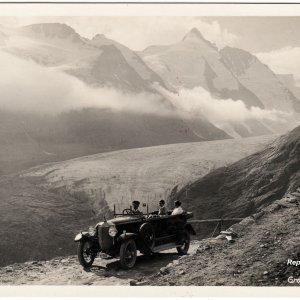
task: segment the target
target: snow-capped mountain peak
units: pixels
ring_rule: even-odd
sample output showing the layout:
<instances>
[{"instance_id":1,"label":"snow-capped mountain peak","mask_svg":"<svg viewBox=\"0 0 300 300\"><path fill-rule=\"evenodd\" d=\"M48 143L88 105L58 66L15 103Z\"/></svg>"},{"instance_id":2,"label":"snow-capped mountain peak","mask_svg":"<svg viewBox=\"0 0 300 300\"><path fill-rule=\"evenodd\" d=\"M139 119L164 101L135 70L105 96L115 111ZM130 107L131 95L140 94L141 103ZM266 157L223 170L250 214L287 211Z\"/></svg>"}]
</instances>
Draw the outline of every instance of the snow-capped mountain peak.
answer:
<instances>
[{"instance_id":1,"label":"snow-capped mountain peak","mask_svg":"<svg viewBox=\"0 0 300 300\"><path fill-rule=\"evenodd\" d=\"M103 39L107 39L105 35L103 34L96 34L92 39L93 42L102 41Z\"/></svg>"},{"instance_id":2,"label":"snow-capped mountain peak","mask_svg":"<svg viewBox=\"0 0 300 300\"><path fill-rule=\"evenodd\" d=\"M101 47L104 45L113 45L123 52L123 50L128 47L126 47L113 40L108 38L103 34L96 34L89 42L89 44L97 47Z\"/></svg>"},{"instance_id":3,"label":"snow-capped mountain peak","mask_svg":"<svg viewBox=\"0 0 300 300\"><path fill-rule=\"evenodd\" d=\"M200 31L196 28L192 28L184 37L183 40L192 39L200 39L204 40L204 38Z\"/></svg>"},{"instance_id":4,"label":"snow-capped mountain peak","mask_svg":"<svg viewBox=\"0 0 300 300\"><path fill-rule=\"evenodd\" d=\"M205 39L201 32L196 28L192 28L183 38L182 41L185 42L199 43L203 43L207 45L212 48L217 50L217 48L214 44L209 41Z\"/></svg>"}]
</instances>

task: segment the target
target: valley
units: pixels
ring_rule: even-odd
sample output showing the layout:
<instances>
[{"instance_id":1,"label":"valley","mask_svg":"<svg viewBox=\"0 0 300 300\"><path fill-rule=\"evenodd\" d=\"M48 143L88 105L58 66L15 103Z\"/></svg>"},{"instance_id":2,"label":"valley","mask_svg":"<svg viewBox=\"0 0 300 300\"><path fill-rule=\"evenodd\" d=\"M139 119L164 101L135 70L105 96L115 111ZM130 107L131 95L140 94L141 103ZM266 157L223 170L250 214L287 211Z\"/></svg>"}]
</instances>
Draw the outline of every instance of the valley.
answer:
<instances>
[{"instance_id":1,"label":"valley","mask_svg":"<svg viewBox=\"0 0 300 300\"><path fill-rule=\"evenodd\" d=\"M0 257L0 266L31 260L39 260L48 259L58 256L74 254L76 249L73 240L76 233L102 220L104 214L111 216L114 203L119 211L129 206L133 198L149 204L150 209L156 209L158 201L161 197L166 198L175 185L183 186L183 184L202 176L214 169L223 166L262 149L276 137L268 136L251 138L195 143L187 143L102 153L61 162L44 164L19 173L0 177L0 209L4 216L0 220L0 228L1 234L4 238L0 246L0 252L7 254ZM12 249L8 254L7 247Z\"/></svg>"},{"instance_id":2,"label":"valley","mask_svg":"<svg viewBox=\"0 0 300 300\"><path fill-rule=\"evenodd\" d=\"M161 198L168 199L170 193L174 187L179 189L189 183L222 166L228 165L263 148L276 138L269 135L258 137L194 143L185 143L117 151L87 156L61 162L41 165L22 172L20 176L28 181L36 184L41 187L51 191L64 191L73 196L86 197L97 215L101 215L104 201L112 211L114 203L117 207L129 206L132 200L137 200L149 205L149 210L155 210L158 202Z\"/></svg>"}]
</instances>

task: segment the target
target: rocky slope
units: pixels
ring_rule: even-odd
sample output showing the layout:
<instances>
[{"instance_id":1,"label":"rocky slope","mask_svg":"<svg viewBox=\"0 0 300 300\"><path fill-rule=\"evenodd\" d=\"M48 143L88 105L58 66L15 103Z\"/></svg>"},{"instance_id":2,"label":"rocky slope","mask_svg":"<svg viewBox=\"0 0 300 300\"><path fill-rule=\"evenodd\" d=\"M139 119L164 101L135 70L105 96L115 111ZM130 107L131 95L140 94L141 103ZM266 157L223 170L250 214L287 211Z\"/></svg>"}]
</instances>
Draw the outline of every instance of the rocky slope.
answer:
<instances>
[{"instance_id":1,"label":"rocky slope","mask_svg":"<svg viewBox=\"0 0 300 300\"><path fill-rule=\"evenodd\" d=\"M300 185L300 127L298 127L286 135L281 137L275 141L265 149L241 160L229 166L218 169L180 189L174 188L171 194L170 200L179 199L184 203L187 209L195 212L195 217L201 219L232 217L244 217L282 197L296 187ZM203 236L214 229L214 225L202 225L197 227L198 233Z\"/></svg>"},{"instance_id":2,"label":"rocky slope","mask_svg":"<svg viewBox=\"0 0 300 300\"><path fill-rule=\"evenodd\" d=\"M28 37L28 44L17 44L17 48L12 48L8 47L8 51L18 50L17 54L28 53L36 62L48 65L52 62L43 61L42 57L47 55L54 58L52 65L59 67L68 72L78 77L89 84L100 86L112 86L127 91L139 92L146 90L151 90L152 83L157 83L164 87L162 79L148 67L136 53L125 46L107 38L103 35L99 34L90 40L82 37L72 28L64 24L56 23L43 23L25 26L20 28L14 39ZM63 62L56 58L61 49L69 53L64 58ZM34 41L34 49L31 41ZM48 53L44 51L48 50Z\"/></svg>"},{"instance_id":3,"label":"rocky slope","mask_svg":"<svg viewBox=\"0 0 300 300\"><path fill-rule=\"evenodd\" d=\"M278 78L283 84L284 85L299 99L300 99L300 88L295 79L294 75L292 74L276 74L276 75Z\"/></svg>"},{"instance_id":4,"label":"rocky slope","mask_svg":"<svg viewBox=\"0 0 300 300\"><path fill-rule=\"evenodd\" d=\"M241 160L229 166L218 169L188 185L179 191L173 191L174 198L178 198L185 202L189 208L201 213L201 217L216 217L215 207L219 206L222 202L223 210L218 210L217 214L224 216L239 216L243 217L252 213L257 209L269 204L273 201L281 198L287 193L300 185L300 126L292 131L276 140L269 146L265 149Z\"/></svg>"},{"instance_id":5,"label":"rocky slope","mask_svg":"<svg viewBox=\"0 0 300 300\"><path fill-rule=\"evenodd\" d=\"M287 86L281 83L278 77L271 71L269 67L264 64L255 56L246 51L237 48L225 47L220 52L223 62L239 81L244 86L257 96L260 100L264 108L285 111L300 111L300 102Z\"/></svg>"},{"instance_id":6,"label":"rocky slope","mask_svg":"<svg viewBox=\"0 0 300 300\"><path fill-rule=\"evenodd\" d=\"M299 215L300 209L300 188L298 192L294 189L294 195L289 194L288 197L276 201L231 227L226 231L234 233L234 240L229 244L223 233L216 238L202 240L199 244L196 254L183 257L173 262L149 278L141 278L143 284L156 286L167 285L226 286L298 286L297 282L292 279L300 277L300 266L288 265L288 260L299 261L300 221Z\"/></svg>"},{"instance_id":7,"label":"rocky slope","mask_svg":"<svg viewBox=\"0 0 300 300\"><path fill-rule=\"evenodd\" d=\"M168 85L176 89L185 88L191 89L200 86L211 92L212 94L224 99L232 98L233 99L242 99L247 105L262 106L262 104L255 94L254 94L241 85L239 81L233 76L231 72L222 61L221 56L218 50L212 43L205 39L195 27L179 42L173 45L160 47L154 46L149 47L144 50L141 55L148 65L160 75Z\"/></svg>"},{"instance_id":8,"label":"rocky slope","mask_svg":"<svg viewBox=\"0 0 300 300\"><path fill-rule=\"evenodd\" d=\"M293 93L288 86L282 83L273 72L256 57L247 51L236 48L226 47L220 50L213 44L209 41L205 39L198 29L194 28L179 42L171 45L163 46L150 46L140 53L141 56L149 66L161 76L167 84L177 90L184 88L190 89L201 86L207 90L213 95L222 99L242 100L249 107L254 106L269 109L277 109L283 111L293 112L299 110L300 101Z\"/></svg>"},{"instance_id":9,"label":"rocky slope","mask_svg":"<svg viewBox=\"0 0 300 300\"><path fill-rule=\"evenodd\" d=\"M243 50L227 47L221 50L204 38L202 34L194 27L180 42L171 45L163 46L150 46L140 53L141 57L153 70L163 78L167 86L178 91L185 90L193 90L194 88L201 87L208 91L215 99L223 99L240 100L249 108L259 111L259 109L276 110L291 114L289 118L289 122L285 122L285 125L277 120L267 120L254 117L246 120L224 122L220 127L231 136L252 136L271 133L269 132L284 132L283 127L286 131L296 126L291 120L298 117L292 115L300 109L300 101L287 86L283 84L271 70L267 66L263 64L253 55ZM288 124L292 125L290 128Z\"/></svg>"},{"instance_id":10,"label":"rocky slope","mask_svg":"<svg viewBox=\"0 0 300 300\"><path fill-rule=\"evenodd\" d=\"M155 83L157 83L162 86L165 87L163 80L151 69L150 69L140 57L139 55L127 47L115 41L108 38L102 34L98 34L92 38L89 44L100 49L105 46L112 46L119 50L122 55L125 59L128 64L137 72L142 79L149 83L149 87L150 86Z\"/></svg>"},{"instance_id":11,"label":"rocky slope","mask_svg":"<svg viewBox=\"0 0 300 300\"><path fill-rule=\"evenodd\" d=\"M296 264L300 257L299 246L300 234L299 227L300 221L299 217L300 193L295 191L294 195L289 194L286 198L276 201L258 212L231 226L227 231L232 233L234 238L232 243L228 243L225 233L213 238L192 242L189 255L180 257L172 250L149 257L145 256L139 256L135 267L131 270L122 270L117 260L105 260L97 258L92 268L85 270L79 267L76 256L60 257L47 261L30 261L23 264L15 264L0 268L0 285L92 285L175 286L298 286L297 282L292 280L300 276L299 266L288 265L288 261L293 260Z\"/></svg>"},{"instance_id":12,"label":"rocky slope","mask_svg":"<svg viewBox=\"0 0 300 300\"><path fill-rule=\"evenodd\" d=\"M18 174L0 177L0 233L2 240L0 247L0 265L7 265L16 262L47 259L58 256L75 254L73 239L78 231L96 223L101 220L104 214L110 217L114 202L119 210L129 207L132 198L138 199L156 209L159 197L165 197L174 185L196 178L207 173L212 169L239 159L264 147L271 139L265 138L260 140L253 139L220 141L205 143L180 144L120 151L94 155L58 163L41 165L23 173L23 177ZM230 152L231 147L236 150Z\"/></svg>"}]
</instances>

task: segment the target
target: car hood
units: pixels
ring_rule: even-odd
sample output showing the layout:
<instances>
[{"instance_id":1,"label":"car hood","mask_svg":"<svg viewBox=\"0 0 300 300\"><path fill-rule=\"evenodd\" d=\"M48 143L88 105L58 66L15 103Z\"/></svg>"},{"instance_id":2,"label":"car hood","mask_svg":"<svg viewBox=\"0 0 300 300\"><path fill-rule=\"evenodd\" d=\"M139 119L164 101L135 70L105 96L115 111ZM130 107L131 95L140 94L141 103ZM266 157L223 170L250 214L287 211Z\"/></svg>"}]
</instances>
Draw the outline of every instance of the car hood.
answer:
<instances>
[{"instance_id":1,"label":"car hood","mask_svg":"<svg viewBox=\"0 0 300 300\"><path fill-rule=\"evenodd\" d=\"M134 216L123 216L115 218L109 220L108 222L112 223L116 225L118 224L129 223L139 222L144 219L144 216L138 216L132 215Z\"/></svg>"}]
</instances>

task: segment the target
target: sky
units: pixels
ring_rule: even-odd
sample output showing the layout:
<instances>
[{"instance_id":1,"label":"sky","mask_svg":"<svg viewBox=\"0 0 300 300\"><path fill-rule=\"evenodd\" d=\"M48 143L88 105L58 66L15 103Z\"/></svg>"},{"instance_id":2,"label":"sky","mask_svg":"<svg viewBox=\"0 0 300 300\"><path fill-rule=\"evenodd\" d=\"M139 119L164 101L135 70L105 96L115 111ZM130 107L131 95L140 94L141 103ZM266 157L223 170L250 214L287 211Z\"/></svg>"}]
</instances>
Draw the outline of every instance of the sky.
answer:
<instances>
[{"instance_id":1,"label":"sky","mask_svg":"<svg viewBox=\"0 0 300 300\"><path fill-rule=\"evenodd\" d=\"M182 39L184 35L194 27L196 27L201 31L210 39L217 43L221 47L231 41L235 37L222 30L216 21L210 23L204 22L199 17L25 17L21 18L9 17L0 17L0 24L14 27L36 23L55 22L64 23L72 27L83 37L91 38L97 34L104 34L108 37L116 40L134 50L139 51L144 49L149 46L159 44L167 44L174 43Z\"/></svg>"},{"instance_id":2,"label":"sky","mask_svg":"<svg viewBox=\"0 0 300 300\"><path fill-rule=\"evenodd\" d=\"M226 30L236 36L234 43L236 46L255 53L260 52L268 52L287 47L300 47L300 17L206 17L201 20L209 23L218 22L219 26L224 30Z\"/></svg>"},{"instance_id":3,"label":"sky","mask_svg":"<svg viewBox=\"0 0 300 300\"><path fill-rule=\"evenodd\" d=\"M52 22L66 23L72 27L81 35L85 37L90 38L99 33L104 33L109 37L117 40L134 50L142 50L150 45L174 43L182 38L191 28L196 27L201 31L204 37L215 42L221 47L227 45L240 47L252 52L267 52L286 47L300 47L300 17L17 17L0 17L0 24L11 26L21 26L35 23Z\"/></svg>"},{"instance_id":4,"label":"sky","mask_svg":"<svg viewBox=\"0 0 300 300\"><path fill-rule=\"evenodd\" d=\"M273 71L280 74L284 74L291 73L295 75L297 80L300 81L300 17L127 17L24 17L20 18L12 17L0 17L0 24L14 27L36 23L51 22L55 22L64 23L74 28L82 37L90 38L100 33L123 44L136 51L141 51L147 47L153 45L167 45L180 41L187 32L195 27L199 29L204 37L213 42L220 48L227 46L241 48L254 54L264 63L270 66Z\"/></svg>"},{"instance_id":5,"label":"sky","mask_svg":"<svg viewBox=\"0 0 300 300\"><path fill-rule=\"evenodd\" d=\"M286 47L300 47L300 17L24 17L20 18L12 17L0 17L0 24L5 24L8 26L20 26L34 23L51 22L59 22L68 24L72 27L81 35L88 38L92 38L95 34L104 33L109 37L117 40L134 50L142 50L150 45L159 44L167 44L174 43L179 40L193 27L197 27L207 39L212 40L221 46L228 45L240 47L252 52L267 52Z\"/></svg>"}]
</instances>

